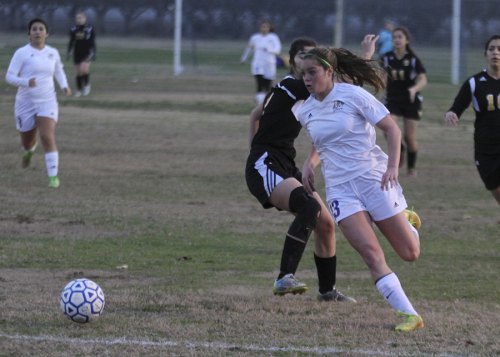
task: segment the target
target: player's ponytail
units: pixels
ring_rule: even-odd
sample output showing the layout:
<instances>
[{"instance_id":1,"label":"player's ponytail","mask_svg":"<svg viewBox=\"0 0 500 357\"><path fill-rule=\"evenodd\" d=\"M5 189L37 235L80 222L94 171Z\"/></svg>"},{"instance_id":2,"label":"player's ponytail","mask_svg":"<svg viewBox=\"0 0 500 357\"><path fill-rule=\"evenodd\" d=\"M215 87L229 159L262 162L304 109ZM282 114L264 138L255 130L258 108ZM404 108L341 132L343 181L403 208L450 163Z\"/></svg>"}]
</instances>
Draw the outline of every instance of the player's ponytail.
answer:
<instances>
[{"instance_id":1,"label":"player's ponytail","mask_svg":"<svg viewBox=\"0 0 500 357\"><path fill-rule=\"evenodd\" d=\"M374 87L377 92L384 89L386 84L385 79L385 71L380 67L376 61L371 60L367 60L357 56L348 50L341 48L331 48L317 47L309 51L304 58L311 57L316 59L319 65L326 69L332 68L334 72L334 76L343 82L350 82L357 85L361 85L368 84Z\"/></svg>"}]
</instances>

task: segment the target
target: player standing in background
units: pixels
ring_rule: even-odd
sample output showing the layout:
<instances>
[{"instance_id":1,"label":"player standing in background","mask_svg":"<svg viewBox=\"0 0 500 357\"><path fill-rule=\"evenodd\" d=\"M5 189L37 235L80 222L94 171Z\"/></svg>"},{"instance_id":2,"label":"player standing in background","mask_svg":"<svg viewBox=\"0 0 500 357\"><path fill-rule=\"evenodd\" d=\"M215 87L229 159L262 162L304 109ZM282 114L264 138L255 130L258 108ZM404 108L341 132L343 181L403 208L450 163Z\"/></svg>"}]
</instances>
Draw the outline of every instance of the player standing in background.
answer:
<instances>
[{"instance_id":1,"label":"player standing in background","mask_svg":"<svg viewBox=\"0 0 500 357\"><path fill-rule=\"evenodd\" d=\"M90 69L91 61L94 61L96 57L95 32L94 27L87 23L87 17L84 11L78 11L75 16L75 23L70 30L70 38L67 51L67 59L69 59L72 52L75 66L76 78L76 83L77 89L74 97L85 96L90 94L91 87L90 82Z\"/></svg>"},{"instance_id":2,"label":"player standing in background","mask_svg":"<svg viewBox=\"0 0 500 357\"><path fill-rule=\"evenodd\" d=\"M378 291L405 321L394 328L398 331L411 331L424 326L423 321L414 308L405 293L396 274L390 269L385 260L384 253L372 226L373 221L401 258L407 261L415 261L420 253L420 241L416 227L420 227L420 220L414 212L405 210L407 205L398 181L398 167L401 133L386 107L367 91L356 84L370 84L378 91L385 86L383 70L371 62L356 56L344 49L314 48L304 55L302 65L304 82L311 95L296 112L298 118L312 140L313 147L303 171L302 181L308 193L313 190L314 170L320 161L325 182L328 205L345 238L362 257L369 268ZM376 143L375 125L387 136L389 156L385 154ZM335 71L350 78L353 83L334 83Z\"/></svg>"},{"instance_id":3,"label":"player standing in background","mask_svg":"<svg viewBox=\"0 0 500 357\"><path fill-rule=\"evenodd\" d=\"M256 91L256 100L257 104L262 103L266 95L272 87L272 81L276 78L277 64L277 57L281 51L281 42L272 25L269 21L265 20L260 23L260 32L252 35L245 50L240 59L242 63L246 61L249 55L253 52L253 57L251 65L251 74L255 77L257 90Z\"/></svg>"},{"instance_id":4,"label":"player standing in background","mask_svg":"<svg viewBox=\"0 0 500 357\"><path fill-rule=\"evenodd\" d=\"M45 160L49 181L49 187L54 188L59 187L58 169L59 163L59 156L55 140L55 127L58 120L58 105L54 85L54 77L67 97L72 94L68 84L59 53L55 48L46 45L46 40L48 36L48 26L42 19L34 19L29 22L28 31L30 43L16 50L9 65L6 76L7 82L18 87L15 102L15 110L16 126L20 134L22 145L25 151L22 158L22 168L28 167L37 145L37 132L41 133L40 137L45 153Z\"/></svg>"},{"instance_id":5,"label":"player standing in background","mask_svg":"<svg viewBox=\"0 0 500 357\"><path fill-rule=\"evenodd\" d=\"M405 146L407 151L407 172L409 176L416 176L416 165L418 148L417 137L417 122L421 119L422 113L422 104L423 98L419 92L426 86L427 82L426 71L420 60L412 50L410 46L410 33L405 27L398 27L393 30L392 34L394 50L385 54L381 59L382 65L388 73L388 79L386 95L386 105L394 119L398 121L399 117L403 118L403 143L401 145L401 152L400 167L404 166Z\"/></svg>"},{"instance_id":6,"label":"player standing in background","mask_svg":"<svg viewBox=\"0 0 500 357\"><path fill-rule=\"evenodd\" d=\"M290 74L274 87L266 98L264 104L257 105L250 115L250 151L246 166L246 182L251 193L257 198L264 208L275 208L292 212L296 216L286 235L281 259L280 272L274 284L273 293L277 295L304 293L308 288L294 276L312 230L316 235L314 257L318 275L319 288L318 301L345 301L356 302L353 298L344 295L336 289L336 250L334 222L325 205L317 192L307 193L301 182L302 176L294 161L296 154L294 143L301 129L291 109L301 104L310 95L301 79L300 64L305 51L317 46L314 40L306 38L299 38L292 42L289 52ZM370 59L375 50L375 43L378 37L374 35L366 35L362 43L363 56Z\"/></svg>"},{"instance_id":7,"label":"player standing in background","mask_svg":"<svg viewBox=\"0 0 500 357\"><path fill-rule=\"evenodd\" d=\"M485 45L484 53L487 63L486 69L470 77L464 82L451 107L445 114L445 120L449 126L457 126L461 115L472 102L475 114L474 151L475 163L480 176L487 190L491 192L496 201L500 204L500 34L489 37Z\"/></svg>"}]
</instances>

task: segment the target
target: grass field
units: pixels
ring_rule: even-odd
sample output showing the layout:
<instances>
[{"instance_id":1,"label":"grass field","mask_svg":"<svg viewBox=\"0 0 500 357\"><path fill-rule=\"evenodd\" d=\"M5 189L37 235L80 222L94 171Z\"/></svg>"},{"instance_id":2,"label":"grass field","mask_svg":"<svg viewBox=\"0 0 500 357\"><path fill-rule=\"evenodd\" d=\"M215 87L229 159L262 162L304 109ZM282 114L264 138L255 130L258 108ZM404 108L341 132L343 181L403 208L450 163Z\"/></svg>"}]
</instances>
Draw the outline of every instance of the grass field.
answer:
<instances>
[{"instance_id":1,"label":"grass field","mask_svg":"<svg viewBox=\"0 0 500 357\"><path fill-rule=\"evenodd\" d=\"M0 356L300 356L321 355L362 356L500 356L500 294L499 207L483 186L473 165L472 144L473 122L470 110L458 129L445 128L442 119L458 88L445 83L449 70L446 51L422 48L422 58L429 68L430 83L425 90L425 115L420 125L419 178L400 177L408 202L422 215L422 256L415 264L401 261L382 238L388 263L398 274L407 293L427 324L424 329L408 334L396 334L392 328L399 321L375 289L364 264L338 231L338 287L359 301L354 305L320 303L315 300L317 281L310 243L297 273L312 289L302 296L274 297L270 291L278 268L284 235L291 216L262 208L248 192L243 175L247 151L247 116L253 105L253 82L247 65L237 64L244 43L198 43L196 51L186 50L186 73L175 78L171 74L171 54L166 43L141 39L102 39L92 73L93 94L84 98L60 98L60 120L57 131L60 159L61 188L49 190L41 150L28 170L20 169L21 152L12 114L15 88L0 82L0 159ZM74 324L59 312L59 293L67 282L77 277L87 277L99 283L107 296L104 316L89 324ZM2 77L14 49L25 43L26 37L0 37ZM298 164L308 152L308 139L303 133L298 141ZM471 74L482 68L481 52L470 54ZM64 53L65 39L55 37L52 42ZM67 62L67 74L73 84L73 67Z\"/></svg>"}]
</instances>

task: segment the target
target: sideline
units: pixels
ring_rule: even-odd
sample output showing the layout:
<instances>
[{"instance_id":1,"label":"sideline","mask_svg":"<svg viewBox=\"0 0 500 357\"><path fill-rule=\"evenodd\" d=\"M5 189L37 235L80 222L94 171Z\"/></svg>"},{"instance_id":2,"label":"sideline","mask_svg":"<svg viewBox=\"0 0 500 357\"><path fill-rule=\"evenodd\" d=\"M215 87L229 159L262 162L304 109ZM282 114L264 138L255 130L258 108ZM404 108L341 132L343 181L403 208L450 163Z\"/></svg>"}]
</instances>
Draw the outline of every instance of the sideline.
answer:
<instances>
[{"instance_id":1,"label":"sideline","mask_svg":"<svg viewBox=\"0 0 500 357\"><path fill-rule=\"evenodd\" d=\"M400 351L390 352L386 352L378 350L363 350L357 349L353 350L349 350L333 347L319 347L291 346L285 347L256 345L252 344L244 345L240 345L221 342L181 341L161 340L157 341L145 340L138 340L125 338L103 339L91 339L60 337L41 335L37 336L25 335L13 335L5 334L0 332L0 338L4 338L12 340L38 341L47 342L56 342L70 344L96 344L108 346L121 345L151 347L184 347L189 349L202 348L213 350L244 351L261 352L292 352L305 353L319 355L339 353L352 353L356 355L375 356L434 356L436 355L419 352L413 353L407 353Z\"/></svg>"}]
</instances>

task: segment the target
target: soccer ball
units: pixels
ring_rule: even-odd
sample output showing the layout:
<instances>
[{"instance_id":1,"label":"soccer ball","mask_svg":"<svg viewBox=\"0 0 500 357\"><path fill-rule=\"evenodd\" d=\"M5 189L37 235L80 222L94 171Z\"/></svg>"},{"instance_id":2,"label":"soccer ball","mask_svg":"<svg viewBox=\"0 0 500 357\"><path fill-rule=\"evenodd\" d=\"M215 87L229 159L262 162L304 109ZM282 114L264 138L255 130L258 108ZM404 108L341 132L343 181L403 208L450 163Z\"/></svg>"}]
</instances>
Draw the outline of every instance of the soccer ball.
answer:
<instances>
[{"instance_id":1,"label":"soccer ball","mask_svg":"<svg viewBox=\"0 0 500 357\"><path fill-rule=\"evenodd\" d=\"M88 279L83 278L74 280L68 283L63 289L60 296L60 307L62 311L67 317L73 321L81 323L85 323L95 319L101 315L103 311L105 303L104 293L98 284Z\"/></svg>"}]
</instances>

